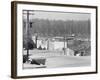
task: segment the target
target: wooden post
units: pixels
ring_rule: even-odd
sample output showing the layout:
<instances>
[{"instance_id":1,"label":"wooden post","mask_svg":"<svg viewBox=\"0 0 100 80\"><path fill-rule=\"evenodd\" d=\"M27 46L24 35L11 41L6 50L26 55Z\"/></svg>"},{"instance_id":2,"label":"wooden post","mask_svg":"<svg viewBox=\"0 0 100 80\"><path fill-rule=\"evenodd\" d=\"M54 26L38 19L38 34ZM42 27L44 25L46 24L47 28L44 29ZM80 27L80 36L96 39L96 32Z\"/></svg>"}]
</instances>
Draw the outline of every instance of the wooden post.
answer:
<instances>
[{"instance_id":1,"label":"wooden post","mask_svg":"<svg viewBox=\"0 0 100 80\"><path fill-rule=\"evenodd\" d=\"M37 46L38 34L36 34L35 39L36 45L36 49L37 47Z\"/></svg>"},{"instance_id":2,"label":"wooden post","mask_svg":"<svg viewBox=\"0 0 100 80\"><path fill-rule=\"evenodd\" d=\"M64 56L65 54L65 35L64 37Z\"/></svg>"}]
</instances>

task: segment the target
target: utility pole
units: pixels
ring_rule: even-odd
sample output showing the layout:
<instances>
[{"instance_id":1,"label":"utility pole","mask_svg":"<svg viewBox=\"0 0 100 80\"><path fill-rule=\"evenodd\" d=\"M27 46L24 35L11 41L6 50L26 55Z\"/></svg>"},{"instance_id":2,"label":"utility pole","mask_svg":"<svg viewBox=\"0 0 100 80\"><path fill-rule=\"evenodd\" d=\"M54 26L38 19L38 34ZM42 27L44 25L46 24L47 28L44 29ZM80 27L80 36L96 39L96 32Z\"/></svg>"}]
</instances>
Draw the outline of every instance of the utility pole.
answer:
<instances>
[{"instance_id":1,"label":"utility pole","mask_svg":"<svg viewBox=\"0 0 100 80\"><path fill-rule=\"evenodd\" d=\"M30 30L30 15L35 15L33 13L30 13L30 11L33 12L33 10L26 10L23 12L23 15L25 15L26 16L26 31L25 31L26 32L26 50L27 50L27 62L29 58L29 36L30 36L29 30ZM32 24L31 24L32 25ZM32 26L31 27L32 27Z\"/></svg>"},{"instance_id":2,"label":"utility pole","mask_svg":"<svg viewBox=\"0 0 100 80\"><path fill-rule=\"evenodd\" d=\"M29 47L28 49L29 45L28 42L29 30L29 11L27 11L26 15L27 13L26 20L26 38L27 42L26 40L27 45L26 43L27 55L27 62L29 58Z\"/></svg>"},{"instance_id":3,"label":"utility pole","mask_svg":"<svg viewBox=\"0 0 100 80\"><path fill-rule=\"evenodd\" d=\"M64 29L65 27L64 36L64 56L66 53L66 24L65 22Z\"/></svg>"}]
</instances>

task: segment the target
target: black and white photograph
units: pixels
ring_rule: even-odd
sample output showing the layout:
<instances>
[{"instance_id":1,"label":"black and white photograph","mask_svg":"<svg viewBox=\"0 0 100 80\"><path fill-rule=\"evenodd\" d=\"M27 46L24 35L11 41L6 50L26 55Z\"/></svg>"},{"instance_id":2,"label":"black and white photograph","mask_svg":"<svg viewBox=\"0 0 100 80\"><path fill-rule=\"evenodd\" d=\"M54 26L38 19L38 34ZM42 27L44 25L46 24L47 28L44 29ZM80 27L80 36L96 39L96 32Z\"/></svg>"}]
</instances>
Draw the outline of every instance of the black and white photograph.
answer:
<instances>
[{"instance_id":1,"label":"black and white photograph","mask_svg":"<svg viewBox=\"0 0 100 80\"><path fill-rule=\"evenodd\" d=\"M67 12L63 12L45 11L27 10L23 10L23 49L23 69L27 69L42 68L55 68L60 67L58 68L67 67L77 67L90 66L91 64L91 36L90 28L91 30L90 14L88 13L83 13Z\"/></svg>"},{"instance_id":2,"label":"black and white photograph","mask_svg":"<svg viewBox=\"0 0 100 80\"><path fill-rule=\"evenodd\" d=\"M16 2L12 2L12 53L11 58L12 62L12 75L14 78L35 77L56 76L70 75L87 74L97 73L97 7L95 6L74 5L66 4L59 4L31 2L20 2L14 1Z\"/></svg>"}]
</instances>

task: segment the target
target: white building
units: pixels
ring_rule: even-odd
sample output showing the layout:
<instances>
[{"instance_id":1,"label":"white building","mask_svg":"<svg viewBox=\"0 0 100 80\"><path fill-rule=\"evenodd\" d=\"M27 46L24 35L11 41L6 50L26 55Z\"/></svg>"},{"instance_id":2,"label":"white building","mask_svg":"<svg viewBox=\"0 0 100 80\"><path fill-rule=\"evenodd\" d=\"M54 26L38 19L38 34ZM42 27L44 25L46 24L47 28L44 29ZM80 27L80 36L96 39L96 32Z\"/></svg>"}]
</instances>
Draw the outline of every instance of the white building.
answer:
<instances>
[{"instance_id":1,"label":"white building","mask_svg":"<svg viewBox=\"0 0 100 80\"><path fill-rule=\"evenodd\" d=\"M41 48L45 48L47 50L63 50L63 48L67 48L67 42L66 42L63 40L60 41L59 39L49 38L48 39L46 38L40 37L42 38L38 38L37 41L37 48L39 48L41 45ZM32 39L34 42L35 44L36 42L35 40L36 40L34 36L33 35Z\"/></svg>"}]
</instances>

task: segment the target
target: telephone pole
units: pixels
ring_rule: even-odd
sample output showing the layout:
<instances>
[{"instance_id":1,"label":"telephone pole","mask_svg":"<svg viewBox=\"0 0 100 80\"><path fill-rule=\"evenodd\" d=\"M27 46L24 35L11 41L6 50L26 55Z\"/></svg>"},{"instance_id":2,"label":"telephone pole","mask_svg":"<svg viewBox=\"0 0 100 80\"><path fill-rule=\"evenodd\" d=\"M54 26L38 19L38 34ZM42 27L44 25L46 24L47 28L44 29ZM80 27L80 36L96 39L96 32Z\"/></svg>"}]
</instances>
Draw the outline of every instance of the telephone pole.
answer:
<instances>
[{"instance_id":1,"label":"telephone pole","mask_svg":"<svg viewBox=\"0 0 100 80\"><path fill-rule=\"evenodd\" d=\"M29 59L29 40L30 32L29 34L30 26L30 15L35 15L32 13L30 13L30 11L33 12L33 10L25 10L25 12L23 12L23 15L27 16L26 17L26 32L25 30L26 34L26 44L27 56L27 62Z\"/></svg>"},{"instance_id":2,"label":"telephone pole","mask_svg":"<svg viewBox=\"0 0 100 80\"><path fill-rule=\"evenodd\" d=\"M26 22L26 37L27 43L26 41L27 45L26 43L27 55L27 62L29 58L29 50L28 46L29 48L28 43L29 30L29 11L27 11L26 15L27 13Z\"/></svg>"}]
</instances>

